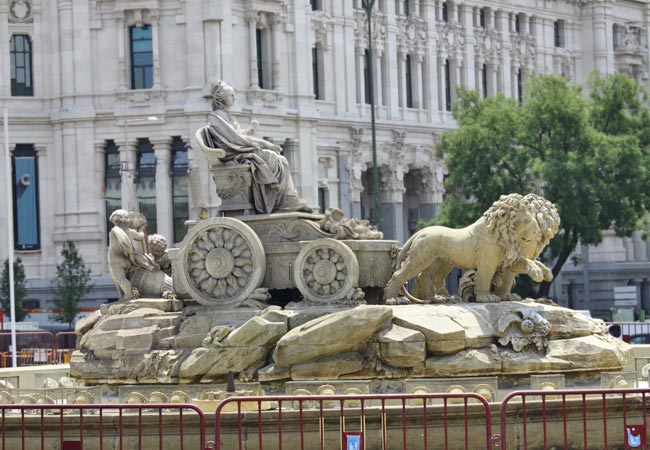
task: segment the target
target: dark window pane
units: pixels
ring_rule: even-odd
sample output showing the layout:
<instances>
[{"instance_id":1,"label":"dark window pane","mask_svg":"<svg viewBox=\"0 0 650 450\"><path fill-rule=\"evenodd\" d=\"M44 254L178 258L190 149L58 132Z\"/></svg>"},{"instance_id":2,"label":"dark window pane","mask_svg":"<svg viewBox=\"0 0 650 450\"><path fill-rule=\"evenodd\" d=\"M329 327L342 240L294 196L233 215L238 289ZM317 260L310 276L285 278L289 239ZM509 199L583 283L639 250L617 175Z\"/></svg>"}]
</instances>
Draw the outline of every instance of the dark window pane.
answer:
<instances>
[{"instance_id":1,"label":"dark window pane","mask_svg":"<svg viewBox=\"0 0 650 450\"><path fill-rule=\"evenodd\" d=\"M39 211L38 182L38 169L36 153L31 145L16 145L13 157L13 197L14 219L14 245L17 250L32 250L40 248Z\"/></svg>"},{"instance_id":2,"label":"dark window pane","mask_svg":"<svg viewBox=\"0 0 650 450\"><path fill-rule=\"evenodd\" d=\"M32 77L32 71L31 66L32 62L31 45L28 35L12 35L10 42L10 63L11 85L11 96L33 96Z\"/></svg>"}]
</instances>

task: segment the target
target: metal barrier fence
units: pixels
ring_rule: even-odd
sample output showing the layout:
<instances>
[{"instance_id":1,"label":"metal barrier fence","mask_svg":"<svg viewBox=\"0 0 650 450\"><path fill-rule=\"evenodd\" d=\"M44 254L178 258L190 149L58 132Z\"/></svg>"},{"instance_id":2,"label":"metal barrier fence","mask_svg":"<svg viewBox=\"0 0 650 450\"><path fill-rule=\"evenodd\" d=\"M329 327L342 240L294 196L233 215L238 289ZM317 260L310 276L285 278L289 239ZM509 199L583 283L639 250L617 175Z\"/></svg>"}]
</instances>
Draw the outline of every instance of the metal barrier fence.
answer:
<instances>
[{"instance_id":1,"label":"metal barrier fence","mask_svg":"<svg viewBox=\"0 0 650 450\"><path fill-rule=\"evenodd\" d=\"M215 449L299 449L341 449L345 450L392 449L414 450L439 448L472 450L492 447L491 418L490 406L482 396L473 393L459 394L385 394L230 397L219 404L215 413L215 442Z\"/></svg>"},{"instance_id":2,"label":"metal barrier fence","mask_svg":"<svg viewBox=\"0 0 650 450\"><path fill-rule=\"evenodd\" d=\"M550 449L554 448L571 449L618 449L647 448L647 415L650 389L600 389L594 390L522 391L512 392L503 399L500 410L501 431L500 444L503 449Z\"/></svg>"},{"instance_id":3,"label":"metal barrier fence","mask_svg":"<svg viewBox=\"0 0 650 450\"><path fill-rule=\"evenodd\" d=\"M60 332L55 335L51 332L47 331L25 331L16 333L17 354L17 360L18 366L25 366L47 364L68 363L71 351L76 348L77 335L73 332ZM12 361L11 334L6 332L0 333L0 367L11 367Z\"/></svg>"},{"instance_id":4,"label":"metal barrier fence","mask_svg":"<svg viewBox=\"0 0 650 450\"><path fill-rule=\"evenodd\" d=\"M136 405L130 404L76 405L56 405L33 404L29 405L0 405L0 450L43 450L47 449L74 450L101 450L108 449L131 450L135 449L186 450L206 449L205 434L205 416L201 409L192 404L156 404Z\"/></svg>"},{"instance_id":5,"label":"metal barrier fence","mask_svg":"<svg viewBox=\"0 0 650 450\"><path fill-rule=\"evenodd\" d=\"M611 334L627 342L638 344L650 344L650 322L606 322Z\"/></svg>"},{"instance_id":6,"label":"metal barrier fence","mask_svg":"<svg viewBox=\"0 0 650 450\"><path fill-rule=\"evenodd\" d=\"M29 331L25 332L16 332L16 352L18 365L22 366L46 364L51 364L55 362L55 343L53 333L45 331ZM0 333L0 363L1 367L11 367L12 363L11 333Z\"/></svg>"}]
</instances>

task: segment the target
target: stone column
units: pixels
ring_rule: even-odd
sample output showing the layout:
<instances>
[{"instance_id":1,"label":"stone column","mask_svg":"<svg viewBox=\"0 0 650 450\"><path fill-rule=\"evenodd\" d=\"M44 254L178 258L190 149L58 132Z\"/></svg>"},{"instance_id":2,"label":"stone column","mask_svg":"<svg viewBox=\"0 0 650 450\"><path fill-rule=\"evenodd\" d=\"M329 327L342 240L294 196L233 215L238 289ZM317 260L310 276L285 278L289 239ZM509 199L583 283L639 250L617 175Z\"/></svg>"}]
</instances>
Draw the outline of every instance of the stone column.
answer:
<instances>
[{"instance_id":1,"label":"stone column","mask_svg":"<svg viewBox=\"0 0 650 450\"><path fill-rule=\"evenodd\" d=\"M373 65L374 79L374 90L375 98L374 96L376 106L381 106L384 104L383 91L384 80L383 77L383 66L382 64L383 50L377 50L373 48L373 52L375 56Z\"/></svg>"},{"instance_id":2,"label":"stone column","mask_svg":"<svg viewBox=\"0 0 650 450\"><path fill-rule=\"evenodd\" d=\"M399 67L398 72L399 105L403 108L407 108L406 93L406 79L407 69L406 65L407 63L406 54L404 51L400 50L398 54Z\"/></svg>"},{"instance_id":3,"label":"stone column","mask_svg":"<svg viewBox=\"0 0 650 450\"><path fill-rule=\"evenodd\" d=\"M414 84L414 88L413 90L415 94L414 102L414 107L422 110L424 106L423 98L423 84L422 75L423 55L419 53L415 55L415 70L412 70L413 76L412 84Z\"/></svg>"},{"instance_id":4,"label":"stone column","mask_svg":"<svg viewBox=\"0 0 650 450\"><path fill-rule=\"evenodd\" d=\"M445 65L446 61L445 58L439 56L437 59L438 63L437 65L438 81L437 85L439 94L438 98L439 100L438 105L440 111L446 111L446 88Z\"/></svg>"},{"instance_id":5,"label":"stone column","mask_svg":"<svg viewBox=\"0 0 650 450\"><path fill-rule=\"evenodd\" d=\"M127 41L126 19L123 11L119 12L116 12L117 47L119 82L119 90L125 90L130 88L127 82L129 77L127 73L128 69L126 53L126 46L127 48L126 39Z\"/></svg>"},{"instance_id":6,"label":"stone column","mask_svg":"<svg viewBox=\"0 0 650 450\"><path fill-rule=\"evenodd\" d=\"M612 73L614 70L613 43L611 13L612 6L606 2L592 4L593 49L594 59L594 68L598 70L602 73Z\"/></svg>"},{"instance_id":7,"label":"stone column","mask_svg":"<svg viewBox=\"0 0 650 450\"><path fill-rule=\"evenodd\" d=\"M0 77L0 96L5 96L9 97L11 92L10 87L11 85L9 76L6 75L10 73L10 61L8 57L8 51L11 37L8 26L9 2L0 2L0 41L6 46L3 52L3 57L0 57L0 73L5 74L5 76Z\"/></svg>"},{"instance_id":8,"label":"stone column","mask_svg":"<svg viewBox=\"0 0 650 450\"><path fill-rule=\"evenodd\" d=\"M159 28L159 14L157 10L152 10L149 17L151 21L152 37L153 63L153 88L158 90L161 86L160 65L160 51Z\"/></svg>"},{"instance_id":9,"label":"stone column","mask_svg":"<svg viewBox=\"0 0 650 450\"><path fill-rule=\"evenodd\" d=\"M135 145L137 145L137 139L133 138L129 138L129 141L119 148L121 165L122 169L121 174L121 208L129 211L138 209L137 192L137 187L135 183L135 171L137 166Z\"/></svg>"},{"instance_id":10,"label":"stone column","mask_svg":"<svg viewBox=\"0 0 650 450\"><path fill-rule=\"evenodd\" d=\"M278 15L274 15L270 22L270 26L273 40L272 45L272 86L274 90L281 90L282 86L281 79L281 66L280 47L283 35L282 32L282 18Z\"/></svg>"},{"instance_id":11,"label":"stone column","mask_svg":"<svg viewBox=\"0 0 650 450\"><path fill-rule=\"evenodd\" d=\"M59 55L62 79L65 81L62 84L63 108L65 109L74 107L75 74L74 57L74 34L73 36L74 27L72 9L72 0L59 0L58 4L59 24L59 33L60 51Z\"/></svg>"},{"instance_id":12,"label":"stone column","mask_svg":"<svg viewBox=\"0 0 650 450\"><path fill-rule=\"evenodd\" d=\"M250 87L253 89L259 89L258 76L257 44L256 34L257 26L259 19L257 12L247 13L246 20L249 30L249 65Z\"/></svg>"},{"instance_id":13,"label":"stone column","mask_svg":"<svg viewBox=\"0 0 650 450\"><path fill-rule=\"evenodd\" d=\"M341 153L337 154L337 174L339 181L339 200L338 198L339 207L343 212L346 217L352 217L351 194L350 175L347 168L348 164L348 156Z\"/></svg>"},{"instance_id":14,"label":"stone column","mask_svg":"<svg viewBox=\"0 0 650 450\"><path fill-rule=\"evenodd\" d=\"M498 11L497 16L497 20L499 21L502 40L501 61L500 65L501 69L499 80L501 84L501 91L507 96L511 96L512 92L511 69L511 58L510 54L511 46L509 26L510 16L507 12L502 11Z\"/></svg>"},{"instance_id":15,"label":"stone column","mask_svg":"<svg viewBox=\"0 0 650 450\"><path fill-rule=\"evenodd\" d=\"M155 140L150 140L153 146L156 159L156 171L155 175L156 191L157 232L166 237L168 242L173 242L172 186L172 182L170 172L171 148L171 141L168 139L163 139Z\"/></svg>"},{"instance_id":16,"label":"stone column","mask_svg":"<svg viewBox=\"0 0 650 450\"><path fill-rule=\"evenodd\" d=\"M461 15L463 18L463 22L465 25L465 49L463 63L465 71L464 75L465 75L464 85L470 87L475 86L476 81L475 76L475 49L476 39L474 35L473 16L473 7L465 5L461 5L460 10Z\"/></svg>"},{"instance_id":17,"label":"stone column","mask_svg":"<svg viewBox=\"0 0 650 450\"><path fill-rule=\"evenodd\" d=\"M380 206L381 228L385 239L403 241L405 236L403 210L403 195L406 190L403 181L404 174L403 167L382 167L380 174Z\"/></svg>"},{"instance_id":18,"label":"stone column","mask_svg":"<svg viewBox=\"0 0 650 450\"><path fill-rule=\"evenodd\" d=\"M453 104L456 100L456 95L455 88L460 84L461 76L461 61L454 59L449 59L450 84L451 86L450 92L451 96L451 103Z\"/></svg>"},{"instance_id":19,"label":"stone column","mask_svg":"<svg viewBox=\"0 0 650 450\"><path fill-rule=\"evenodd\" d=\"M210 83L214 80L222 79L223 75L221 71L220 56L223 52L221 41L221 21L217 20L204 21L204 39L203 46L205 57L205 81Z\"/></svg>"},{"instance_id":20,"label":"stone column","mask_svg":"<svg viewBox=\"0 0 650 450\"><path fill-rule=\"evenodd\" d=\"M488 78L487 84L488 90L488 96L495 96L498 92L498 66L495 64L486 64L486 70Z\"/></svg>"},{"instance_id":21,"label":"stone column","mask_svg":"<svg viewBox=\"0 0 650 450\"><path fill-rule=\"evenodd\" d=\"M357 104L362 105L365 103L365 87L364 78L365 56L365 49L361 47L356 47L355 49L356 65L358 69L356 71L356 90Z\"/></svg>"}]
</instances>

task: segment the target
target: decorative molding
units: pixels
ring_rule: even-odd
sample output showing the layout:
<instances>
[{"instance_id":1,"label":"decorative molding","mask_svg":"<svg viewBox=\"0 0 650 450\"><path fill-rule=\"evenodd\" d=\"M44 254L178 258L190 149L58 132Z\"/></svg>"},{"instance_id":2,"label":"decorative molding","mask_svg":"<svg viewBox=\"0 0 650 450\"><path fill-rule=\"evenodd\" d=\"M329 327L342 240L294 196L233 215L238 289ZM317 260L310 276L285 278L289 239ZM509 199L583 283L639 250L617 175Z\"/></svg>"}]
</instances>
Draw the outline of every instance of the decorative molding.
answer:
<instances>
[{"instance_id":1,"label":"decorative molding","mask_svg":"<svg viewBox=\"0 0 650 450\"><path fill-rule=\"evenodd\" d=\"M331 44L334 27L334 21L331 16L321 11L317 11L312 16L311 22L314 35L314 42L325 50L329 50L331 48Z\"/></svg>"},{"instance_id":2,"label":"decorative molding","mask_svg":"<svg viewBox=\"0 0 650 450\"><path fill-rule=\"evenodd\" d=\"M475 36L476 42L475 51L476 61L480 64L498 64L501 54L501 50L500 33L492 27L487 27L485 28L479 28L475 29Z\"/></svg>"},{"instance_id":3,"label":"decorative molding","mask_svg":"<svg viewBox=\"0 0 650 450\"><path fill-rule=\"evenodd\" d=\"M448 22L440 25L438 29L437 43L438 53L442 59L448 58L462 61L464 56L465 46L464 30L462 26L456 22Z\"/></svg>"},{"instance_id":4,"label":"decorative molding","mask_svg":"<svg viewBox=\"0 0 650 450\"><path fill-rule=\"evenodd\" d=\"M373 48L379 51L382 51L387 37L387 16L376 10L372 10L372 38ZM355 28L355 48L368 48L368 31L366 14L364 10L354 10Z\"/></svg>"},{"instance_id":5,"label":"decorative molding","mask_svg":"<svg viewBox=\"0 0 650 450\"><path fill-rule=\"evenodd\" d=\"M425 20L416 16L397 16L397 23L398 28L397 37L397 42L398 52L406 54L415 54L422 55L425 53L427 46L427 24Z\"/></svg>"},{"instance_id":6,"label":"decorative molding","mask_svg":"<svg viewBox=\"0 0 650 450\"><path fill-rule=\"evenodd\" d=\"M536 57L536 40L532 35L515 33L511 37L511 61L513 67L523 67L533 69L535 65Z\"/></svg>"},{"instance_id":7,"label":"decorative molding","mask_svg":"<svg viewBox=\"0 0 650 450\"><path fill-rule=\"evenodd\" d=\"M9 19L8 19L10 23L33 23L32 4L31 0L12 0L9 5Z\"/></svg>"}]
</instances>

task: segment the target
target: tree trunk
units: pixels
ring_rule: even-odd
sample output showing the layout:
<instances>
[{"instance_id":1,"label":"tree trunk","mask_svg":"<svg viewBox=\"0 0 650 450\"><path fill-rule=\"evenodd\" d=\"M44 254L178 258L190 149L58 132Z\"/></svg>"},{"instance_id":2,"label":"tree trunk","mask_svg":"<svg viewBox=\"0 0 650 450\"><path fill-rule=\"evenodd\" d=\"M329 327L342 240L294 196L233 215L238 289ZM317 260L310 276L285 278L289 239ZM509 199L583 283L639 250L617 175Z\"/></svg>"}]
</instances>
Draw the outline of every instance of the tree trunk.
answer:
<instances>
[{"instance_id":1,"label":"tree trunk","mask_svg":"<svg viewBox=\"0 0 650 450\"><path fill-rule=\"evenodd\" d=\"M562 268L575 248L577 241L570 230L565 230L562 248L552 269L554 280L560 272ZM553 281L549 282L545 281L540 284L537 294L537 298L548 298L550 290L550 287Z\"/></svg>"}]
</instances>

